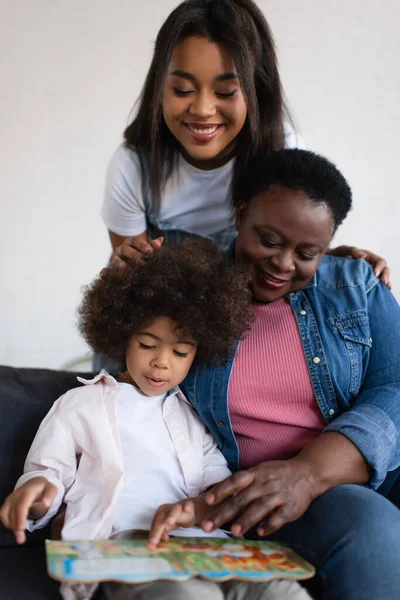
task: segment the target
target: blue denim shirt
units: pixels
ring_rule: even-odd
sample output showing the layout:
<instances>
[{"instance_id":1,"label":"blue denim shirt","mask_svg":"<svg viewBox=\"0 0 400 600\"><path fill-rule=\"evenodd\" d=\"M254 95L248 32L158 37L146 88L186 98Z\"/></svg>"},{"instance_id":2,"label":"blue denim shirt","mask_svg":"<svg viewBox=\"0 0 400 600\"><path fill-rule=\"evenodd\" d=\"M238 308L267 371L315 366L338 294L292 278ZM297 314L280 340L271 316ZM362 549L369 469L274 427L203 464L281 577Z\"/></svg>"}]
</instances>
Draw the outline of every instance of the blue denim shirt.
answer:
<instances>
[{"instance_id":1,"label":"blue denim shirt","mask_svg":"<svg viewBox=\"0 0 400 600\"><path fill-rule=\"evenodd\" d=\"M378 281L369 265L365 261L327 256L322 260L314 277L305 288L287 296L296 318L315 395L327 423L325 430L340 432L353 442L373 469L370 485L375 489L382 483L388 472L400 466L400 307L390 291ZM228 406L228 390L234 357L213 368L200 367L191 371L181 388L215 437L232 470L239 469L239 451L231 425Z\"/></svg>"}]
</instances>

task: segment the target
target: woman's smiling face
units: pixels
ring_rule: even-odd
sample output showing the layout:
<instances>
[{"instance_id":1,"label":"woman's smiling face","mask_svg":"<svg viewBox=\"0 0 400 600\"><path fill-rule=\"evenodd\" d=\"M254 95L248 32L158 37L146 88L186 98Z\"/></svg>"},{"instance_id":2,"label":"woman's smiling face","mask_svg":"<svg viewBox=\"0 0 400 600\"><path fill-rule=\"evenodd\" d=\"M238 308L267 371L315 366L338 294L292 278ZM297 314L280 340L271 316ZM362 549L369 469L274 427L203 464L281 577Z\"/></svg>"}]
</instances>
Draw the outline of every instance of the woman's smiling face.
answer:
<instances>
[{"instance_id":1,"label":"woman's smiling face","mask_svg":"<svg viewBox=\"0 0 400 600\"><path fill-rule=\"evenodd\" d=\"M191 36L175 46L173 52L164 91L163 102L163 114L165 122L172 133L179 142L188 161L199 168L206 169L216 168L232 157L236 138L244 126L247 115L247 107L233 61L227 50L220 44L212 42L205 37Z\"/></svg>"},{"instance_id":2,"label":"woman's smiling face","mask_svg":"<svg viewBox=\"0 0 400 600\"><path fill-rule=\"evenodd\" d=\"M236 222L238 233L235 251L237 258L250 264L254 297L258 302L271 302L305 287L313 277L320 261L328 249L335 229L334 219L330 210L325 203L317 203L306 196L304 192L275 185L251 200L249 204L238 208Z\"/></svg>"}]
</instances>

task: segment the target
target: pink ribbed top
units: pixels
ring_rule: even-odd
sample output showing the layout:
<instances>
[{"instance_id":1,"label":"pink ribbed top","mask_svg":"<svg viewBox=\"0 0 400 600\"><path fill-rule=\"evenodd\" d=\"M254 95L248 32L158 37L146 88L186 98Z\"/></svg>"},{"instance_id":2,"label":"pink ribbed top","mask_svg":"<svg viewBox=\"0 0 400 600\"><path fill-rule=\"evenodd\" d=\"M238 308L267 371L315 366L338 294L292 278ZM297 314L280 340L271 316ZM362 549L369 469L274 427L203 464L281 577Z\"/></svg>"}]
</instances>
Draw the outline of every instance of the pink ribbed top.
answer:
<instances>
[{"instance_id":1,"label":"pink ribbed top","mask_svg":"<svg viewBox=\"0 0 400 600\"><path fill-rule=\"evenodd\" d=\"M284 298L268 304L253 304L254 321L251 328L239 345L232 371L228 393L229 410L233 429L239 447L241 468L247 468L268 460L284 459L293 456L320 434L326 423L315 397L309 374L296 319L290 304Z\"/></svg>"}]
</instances>

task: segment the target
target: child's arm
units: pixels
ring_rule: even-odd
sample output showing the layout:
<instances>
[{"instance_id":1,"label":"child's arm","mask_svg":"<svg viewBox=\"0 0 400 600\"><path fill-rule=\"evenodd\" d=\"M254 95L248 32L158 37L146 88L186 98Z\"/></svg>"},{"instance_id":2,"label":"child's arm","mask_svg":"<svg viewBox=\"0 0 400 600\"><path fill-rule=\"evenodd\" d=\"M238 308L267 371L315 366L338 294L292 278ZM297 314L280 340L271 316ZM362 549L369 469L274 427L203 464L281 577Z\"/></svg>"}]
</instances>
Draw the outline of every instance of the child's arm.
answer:
<instances>
[{"instance_id":1,"label":"child's arm","mask_svg":"<svg viewBox=\"0 0 400 600\"><path fill-rule=\"evenodd\" d=\"M56 402L41 424L30 449L24 467L24 473L17 482L15 490L5 501L0 511L0 518L4 525L14 531L18 544L25 541L24 529L32 530L38 528L44 527L57 512L62 502L65 492L72 484L75 478L77 449L69 427L64 422L63 415L65 408L64 396Z\"/></svg>"}]
</instances>

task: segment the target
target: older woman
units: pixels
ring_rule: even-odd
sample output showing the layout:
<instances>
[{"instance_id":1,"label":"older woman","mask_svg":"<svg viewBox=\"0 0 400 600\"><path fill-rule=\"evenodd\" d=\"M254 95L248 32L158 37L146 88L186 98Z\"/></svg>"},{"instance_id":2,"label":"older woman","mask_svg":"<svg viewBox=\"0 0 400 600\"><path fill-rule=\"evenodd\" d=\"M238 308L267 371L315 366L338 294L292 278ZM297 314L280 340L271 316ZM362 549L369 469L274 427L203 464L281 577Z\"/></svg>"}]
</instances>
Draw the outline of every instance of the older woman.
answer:
<instances>
[{"instance_id":1,"label":"older woman","mask_svg":"<svg viewBox=\"0 0 400 600\"><path fill-rule=\"evenodd\" d=\"M254 324L238 345L235 357L214 368L199 369L188 376L183 389L216 438L232 470L242 469L212 490L207 500L216 510L203 525L207 532L233 519L232 532L240 535L255 527L257 534L286 542L319 567L324 587L324 598L346 600L396 600L400 593L400 510L375 491L400 464L400 308L389 290L377 280L366 261L325 256L333 235L351 207L351 190L337 169L322 157L300 150L285 150L263 157L243 179L236 193L238 235L234 251L236 258L248 262L252 278Z\"/></svg>"},{"instance_id":2,"label":"older woman","mask_svg":"<svg viewBox=\"0 0 400 600\"><path fill-rule=\"evenodd\" d=\"M192 371L185 381L184 391L213 434L235 474L210 492L206 500L215 509L202 525L207 532L231 520L233 533L265 536L288 543L317 566L322 577L325 599L350 600L397 600L400 590L400 510L374 491L396 474L400 461L400 308L391 293L376 277L367 262L325 255L333 235L351 208L351 190L343 177L331 163L315 154L299 150L284 150L262 157L242 179L235 192L238 236L231 256L249 263L254 300L254 321L250 331L238 344L235 356L216 367ZM124 257L137 259L141 252L152 251L151 245L144 243L131 247L126 244L116 251L112 263L122 266ZM154 239L152 247L158 248L161 242Z\"/></svg>"}]
</instances>

